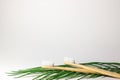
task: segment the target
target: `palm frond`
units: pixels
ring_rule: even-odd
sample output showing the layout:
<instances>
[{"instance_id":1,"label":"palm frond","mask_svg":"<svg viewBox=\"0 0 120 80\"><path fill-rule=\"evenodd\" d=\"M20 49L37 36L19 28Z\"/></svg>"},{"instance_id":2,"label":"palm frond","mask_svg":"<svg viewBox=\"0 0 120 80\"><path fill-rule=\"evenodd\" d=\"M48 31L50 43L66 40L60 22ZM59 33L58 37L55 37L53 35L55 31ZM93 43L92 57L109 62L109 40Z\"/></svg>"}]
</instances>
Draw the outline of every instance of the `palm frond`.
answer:
<instances>
[{"instance_id":1,"label":"palm frond","mask_svg":"<svg viewBox=\"0 0 120 80\"><path fill-rule=\"evenodd\" d=\"M35 77L31 80L56 80L63 79L68 80L73 78L77 78L77 80L85 78L92 78L105 77L109 77L111 76L101 75L103 74L90 73L74 72L62 70L53 70L47 69L40 67L37 67L33 68L25 69L23 70L13 71L9 73L8 72L9 76L16 76L14 77L19 78L21 77L33 75ZM79 63L81 64L94 67L110 71L118 73L120 73L120 63L106 62L107 63L103 62L90 62L88 63ZM56 66L65 67L71 67L73 66L65 65L58 65Z\"/></svg>"}]
</instances>

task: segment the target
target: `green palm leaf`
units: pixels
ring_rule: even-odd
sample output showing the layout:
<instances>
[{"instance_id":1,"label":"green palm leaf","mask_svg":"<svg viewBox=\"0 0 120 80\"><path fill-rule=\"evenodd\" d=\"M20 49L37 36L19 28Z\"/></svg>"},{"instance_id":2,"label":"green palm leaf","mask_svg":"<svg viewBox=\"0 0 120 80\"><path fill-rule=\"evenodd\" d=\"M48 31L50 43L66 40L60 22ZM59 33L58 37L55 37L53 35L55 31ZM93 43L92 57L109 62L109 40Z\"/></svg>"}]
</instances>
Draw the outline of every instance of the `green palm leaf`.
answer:
<instances>
[{"instance_id":1,"label":"green palm leaf","mask_svg":"<svg viewBox=\"0 0 120 80\"><path fill-rule=\"evenodd\" d=\"M8 72L9 76L16 76L14 77L19 78L21 77L33 75L35 77L31 80L56 80L63 79L68 80L73 78L77 78L77 80L85 78L91 78L106 77L110 77L105 75L92 73L87 73L73 72L69 71L57 70L53 70L47 69L40 67L36 67L34 68L25 69L23 70L13 71L9 73ZM91 62L87 63L80 63L80 64L94 67L110 71L118 73L120 73L120 63L116 63L108 62L110 63L100 62ZM65 65L58 65L56 66L67 67L71 67L73 66Z\"/></svg>"}]
</instances>

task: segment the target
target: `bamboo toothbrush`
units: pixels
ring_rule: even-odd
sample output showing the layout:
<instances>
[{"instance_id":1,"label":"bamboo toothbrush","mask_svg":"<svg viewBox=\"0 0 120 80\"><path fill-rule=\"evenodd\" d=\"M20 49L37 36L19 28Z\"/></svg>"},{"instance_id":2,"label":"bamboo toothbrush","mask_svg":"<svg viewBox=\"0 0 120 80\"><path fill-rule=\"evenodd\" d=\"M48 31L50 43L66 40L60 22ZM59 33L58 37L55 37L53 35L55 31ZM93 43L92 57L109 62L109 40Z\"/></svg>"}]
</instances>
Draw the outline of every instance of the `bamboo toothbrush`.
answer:
<instances>
[{"instance_id":1,"label":"bamboo toothbrush","mask_svg":"<svg viewBox=\"0 0 120 80\"><path fill-rule=\"evenodd\" d=\"M76 67L82 69L80 68L88 70L92 72L94 72L105 75L110 76L116 78L120 78L120 74L118 73L105 70L93 67L91 67L79 64L76 64L74 59L66 57L64 60L64 63L68 65Z\"/></svg>"},{"instance_id":2,"label":"bamboo toothbrush","mask_svg":"<svg viewBox=\"0 0 120 80\"><path fill-rule=\"evenodd\" d=\"M63 70L68 71L78 72L85 73L97 73L93 71L94 72L92 72L86 69L73 68L65 67L54 66L54 63L53 63L49 61L43 61L41 65L43 65L41 67L43 68L57 70L61 70L65 71Z\"/></svg>"}]
</instances>

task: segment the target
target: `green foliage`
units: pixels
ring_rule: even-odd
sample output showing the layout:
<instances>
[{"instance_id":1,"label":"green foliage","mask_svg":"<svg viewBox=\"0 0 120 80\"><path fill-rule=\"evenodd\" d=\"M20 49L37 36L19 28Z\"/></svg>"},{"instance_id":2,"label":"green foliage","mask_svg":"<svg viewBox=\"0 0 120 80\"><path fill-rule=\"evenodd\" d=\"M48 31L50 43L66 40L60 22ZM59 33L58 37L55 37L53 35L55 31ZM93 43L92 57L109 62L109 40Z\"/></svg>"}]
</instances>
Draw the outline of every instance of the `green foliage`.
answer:
<instances>
[{"instance_id":1,"label":"green foliage","mask_svg":"<svg viewBox=\"0 0 120 80\"><path fill-rule=\"evenodd\" d=\"M55 70L45 69L40 67L36 67L34 68L25 69L23 70L13 71L9 73L8 72L9 76L16 76L14 77L18 78L26 76L31 76L35 77L31 80L56 80L63 79L68 80L73 78L77 78L77 80L79 80L85 78L91 78L106 77L110 77L105 75L99 74L87 73L73 72L69 71ZM108 62L110 63L100 62L90 62L88 63L79 63L81 64L89 66L95 67L106 70L114 72L120 73L120 63L116 63ZM67 67L71 67L73 66L65 65L58 65L57 66Z\"/></svg>"}]
</instances>

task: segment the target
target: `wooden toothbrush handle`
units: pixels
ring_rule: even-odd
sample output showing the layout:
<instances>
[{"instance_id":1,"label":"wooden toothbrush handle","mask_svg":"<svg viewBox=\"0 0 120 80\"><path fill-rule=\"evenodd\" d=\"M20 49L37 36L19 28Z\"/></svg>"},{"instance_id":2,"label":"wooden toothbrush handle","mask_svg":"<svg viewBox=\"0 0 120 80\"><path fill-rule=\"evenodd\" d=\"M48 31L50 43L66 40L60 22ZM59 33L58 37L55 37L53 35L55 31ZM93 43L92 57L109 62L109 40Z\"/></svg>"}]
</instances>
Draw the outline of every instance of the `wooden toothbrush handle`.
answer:
<instances>
[{"instance_id":1,"label":"wooden toothbrush handle","mask_svg":"<svg viewBox=\"0 0 120 80\"><path fill-rule=\"evenodd\" d=\"M110 76L116 78L120 78L120 74L118 73L105 70L97 68L87 66L79 64L76 64L68 62L64 62L65 64L70 65L76 67L85 69L91 71L99 73L105 75Z\"/></svg>"},{"instance_id":2,"label":"wooden toothbrush handle","mask_svg":"<svg viewBox=\"0 0 120 80\"><path fill-rule=\"evenodd\" d=\"M51 66L42 66L42 68L51 69L55 70L53 69L58 70L62 70L69 71L76 72L89 73L95 73L97 72L86 70L88 69L83 69L75 68L63 67L53 66L55 67Z\"/></svg>"}]
</instances>

